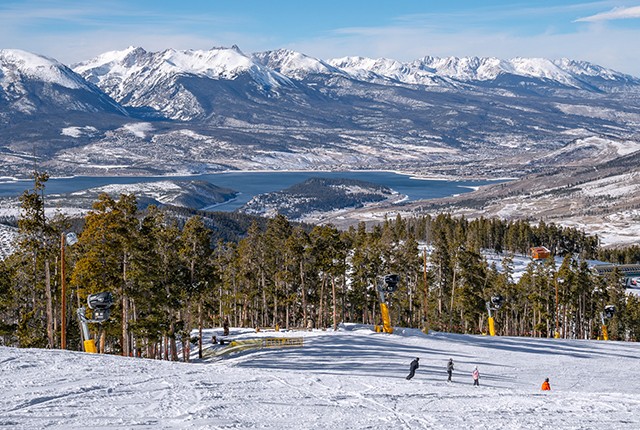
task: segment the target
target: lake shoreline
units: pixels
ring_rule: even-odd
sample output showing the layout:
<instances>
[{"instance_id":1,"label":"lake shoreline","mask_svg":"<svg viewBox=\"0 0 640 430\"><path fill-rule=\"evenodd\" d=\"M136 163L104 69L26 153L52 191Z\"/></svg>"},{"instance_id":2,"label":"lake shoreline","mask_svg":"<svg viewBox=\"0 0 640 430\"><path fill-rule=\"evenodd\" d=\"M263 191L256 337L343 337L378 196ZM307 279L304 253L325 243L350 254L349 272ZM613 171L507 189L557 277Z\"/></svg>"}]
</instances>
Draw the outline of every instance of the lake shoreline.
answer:
<instances>
[{"instance_id":1,"label":"lake shoreline","mask_svg":"<svg viewBox=\"0 0 640 430\"><path fill-rule=\"evenodd\" d=\"M182 176L83 176L52 178L46 183L45 192L50 196L67 197L97 190L112 185L128 190L123 193L131 193L137 196L145 196L145 185L163 182L177 182L204 181L216 186L230 189L238 193L237 198L205 208L226 211L232 211L241 207L256 195L280 191L312 178L355 179L387 187L406 197L405 201L427 200L471 192L481 186L500 182L496 180L479 180L417 177L413 174L388 170L297 171L254 171L234 171L222 173ZM0 199L15 199L32 187L32 180L23 180L0 184Z\"/></svg>"}]
</instances>

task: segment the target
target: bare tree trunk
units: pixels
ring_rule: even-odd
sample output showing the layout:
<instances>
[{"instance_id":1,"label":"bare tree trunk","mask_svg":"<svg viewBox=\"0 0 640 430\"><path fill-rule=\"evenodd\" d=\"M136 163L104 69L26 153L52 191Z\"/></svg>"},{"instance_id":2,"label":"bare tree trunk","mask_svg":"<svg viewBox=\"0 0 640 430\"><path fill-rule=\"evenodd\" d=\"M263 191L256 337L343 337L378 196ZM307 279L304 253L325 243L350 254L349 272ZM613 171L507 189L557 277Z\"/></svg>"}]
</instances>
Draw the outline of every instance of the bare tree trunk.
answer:
<instances>
[{"instance_id":1,"label":"bare tree trunk","mask_svg":"<svg viewBox=\"0 0 640 430\"><path fill-rule=\"evenodd\" d=\"M409 326L412 327L413 327L413 292L411 286L409 286L409 292L408 290L409 296Z\"/></svg>"},{"instance_id":2,"label":"bare tree trunk","mask_svg":"<svg viewBox=\"0 0 640 430\"><path fill-rule=\"evenodd\" d=\"M45 277L45 284L46 306L47 335L48 342L47 347L50 348L54 348L54 343L53 314L52 296L51 289L50 264L48 259L45 259L44 263Z\"/></svg>"},{"instance_id":3,"label":"bare tree trunk","mask_svg":"<svg viewBox=\"0 0 640 430\"><path fill-rule=\"evenodd\" d=\"M452 330L452 323L454 304L455 291L456 283L456 274L457 272L456 267L457 261L457 257L456 255L456 260L454 260L454 265L453 278L451 292L451 302L449 312L449 324L448 331L451 332Z\"/></svg>"},{"instance_id":4,"label":"bare tree trunk","mask_svg":"<svg viewBox=\"0 0 640 430\"><path fill-rule=\"evenodd\" d=\"M131 340L130 344L132 349L133 356L138 357L139 355L139 348L138 343L139 341L133 333L130 333L129 336ZM131 311L130 313L135 324L136 321L137 323L137 316L136 305L135 301L132 297L130 300L130 305Z\"/></svg>"},{"instance_id":5,"label":"bare tree trunk","mask_svg":"<svg viewBox=\"0 0 640 430\"><path fill-rule=\"evenodd\" d=\"M126 294L127 274L128 257L125 251L123 266L123 275L122 298L122 356L129 356L130 349L129 348L128 323L129 314L127 292Z\"/></svg>"},{"instance_id":6,"label":"bare tree trunk","mask_svg":"<svg viewBox=\"0 0 640 430\"><path fill-rule=\"evenodd\" d=\"M273 325L274 327L279 326L278 315L278 282L277 279L274 283L274 290L273 297L274 295L273 301L274 299L273 318Z\"/></svg>"},{"instance_id":7,"label":"bare tree trunk","mask_svg":"<svg viewBox=\"0 0 640 430\"><path fill-rule=\"evenodd\" d=\"M169 340L168 336L165 335L163 340L164 358L165 361L169 361Z\"/></svg>"},{"instance_id":8,"label":"bare tree trunk","mask_svg":"<svg viewBox=\"0 0 640 430\"><path fill-rule=\"evenodd\" d=\"M337 299L336 295L335 278L332 276L331 280L332 284L332 296L333 304L332 308L333 312L333 327L334 331L337 331L338 327L337 314Z\"/></svg>"},{"instance_id":9,"label":"bare tree trunk","mask_svg":"<svg viewBox=\"0 0 640 430\"><path fill-rule=\"evenodd\" d=\"M244 327L248 324L250 324L249 319L249 302L248 298L246 294L243 295L242 312L242 323L243 321L242 327Z\"/></svg>"},{"instance_id":10,"label":"bare tree trunk","mask_svg":"<svg viewBox=\"0 0 640 430\"><path fill-rule=\"evenodd\" d=\"M127 325L128 317L128 300L125 294L123 292L122 301L122 331L121 335L122 343L122 356L129 356L129 351L128 328L128 323Z\"/></svg>"},{"instance_id":11,"label":"bare tree trunk","mask_svg":"<svg viewBox=\"0 0 640 430\"><path fill-rule=\"evenodd\" d=\"M302 295L303 320L303 326L306 327L308 323L308 321L306 295L305 281L303 267L303 262L301 258L299 266L300 266L301 293Z\"/></svg>"},{"instance_id":12,"label":"bare tree trunk","mask_svg":"<svg viewBox=\"0 0 640 430\"><path fill-rule=\"evenodd\" d=\"M263 327L267 325L266 320L267 322L267 307L266 288L266 283L264 271L261 271L261 284L263 304L262 309L262 324L261 324Z\"/></svg>"},{"instance_id":13,"label":"bare tree trunk","mask_svg":"<svg viewBox=\"0 0 640 430\"><path fill-rule=\"evenodd\" d=\"M236 277L234 275L233 282L233 317L235 326L238 327L238 326L243 327L242 320L242 315L238 315L238 299L239 295L238 294Z\"/></svg>"},{"instance_id":14,"label":"bare tree trunk","mask_svg":"<svg viewBox=\"0 0 640 430\"><path fill-rule=\"evenodd\" d=\"M171 360L172 361L178 361L178 350L177 346L176 337L174 336L170 338Z\"/></svg>"},{"instance_id":15,"label":"bare tree trunk","mask_svg":"<svg viewBox=\"0 0 640 430\"><path fill-rule=\"evenodd\" d=\"M203 334L203 328L202 307L202 299L200 299L198 305L198 319L199 333L198 346L199 350L198 351L198 355L199 359L203 359L203 342L202 338Z\"/></svg>"},{"instance_id":16,"label":"bare tree trunk","mask_svg":"<svg viewBox=\"0 0 640 430\"><path fill-rule=\"evenodd\" d=\"M442 269L442 265L439 265L439 278L438 299L438 315L440 320L441 320L443 311L443 288Z\"/></svg>"},{"instance_id":17,"label":"bare tree trunk","mask_svg":"<svg viewBox=\"0 0 640 430\"><path fill-rule=\"evenodd\" d=\"M320 328L325 328L324 321L324 292L326 280L326 275L323 274L322 284L321 285L319 309L318 322Z\"/></svg>"}]
</instances>

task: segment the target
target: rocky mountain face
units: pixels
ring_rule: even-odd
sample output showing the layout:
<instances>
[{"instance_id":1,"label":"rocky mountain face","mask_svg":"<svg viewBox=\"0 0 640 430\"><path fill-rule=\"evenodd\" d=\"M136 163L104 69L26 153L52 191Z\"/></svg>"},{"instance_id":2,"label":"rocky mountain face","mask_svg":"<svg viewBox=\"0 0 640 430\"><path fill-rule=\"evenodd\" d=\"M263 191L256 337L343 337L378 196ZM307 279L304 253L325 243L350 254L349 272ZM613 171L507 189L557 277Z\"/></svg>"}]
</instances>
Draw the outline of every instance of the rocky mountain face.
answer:
<instances>
[{"instance_id":1,"label":"rocky mountain face","mask_svg":"<svg viewBox=\"0 0 640 430\"><path fill-rule=\"evenodd\" d=\"M18 50L0 49L0 111L6 119L17 115L31 116L50 113L59 113L70 110L91 113L109 113L126 115L126 109L115 102L101 90L87 82L78 74L55 60Z\"/></svg>"},{"instance_id":2,"label":"rocky mountain face","mask_svg":"<svg viewBox=\"0 0 640 430\"><path fill-rule=\"evenodd\" d=\"M592 164L594 160L605 161L624 155L622 149L640 140L640 79L584 62L570 60L425 57L411 62L353 57L322 61L297 52L283 50L246 54L236 47L201 50L148 52L134 47L122 51L110 52L68 68L54 60L16 50L0 50L0 166L7 176L26 177L33 168L34 154L41 168L55 174L188 174L234 169L398 169L424 174L483 177L514 176L543 172L556 166Z\"/></svg>"}]
</instances>

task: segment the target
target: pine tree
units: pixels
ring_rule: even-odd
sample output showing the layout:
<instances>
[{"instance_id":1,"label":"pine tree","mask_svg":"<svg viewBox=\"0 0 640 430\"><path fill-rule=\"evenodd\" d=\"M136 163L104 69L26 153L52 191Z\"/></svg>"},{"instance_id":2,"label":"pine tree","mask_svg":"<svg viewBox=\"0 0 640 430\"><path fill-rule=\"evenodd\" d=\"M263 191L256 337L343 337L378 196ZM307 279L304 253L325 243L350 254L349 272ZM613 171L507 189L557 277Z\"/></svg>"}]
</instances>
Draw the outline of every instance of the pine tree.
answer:
<instances>
[{"instance_id":1,"label":"pine tree","mask_svg":"<svg viewBox=\"0 0 640 430\"><path fill-rule=\"evenodd\" d=\"M81 251L81 256L73 269L72 284L78 287L79 292L82 297L105 290L113 292L120 300L115 310L120 312L120 319L112 312L112 322L104 325L107 327L115 327L118 322L121 328L120 347L123 355L128 356L131 351L131 340L129 332L130 304L129 298L134 281L129 272L133 259L138 224L136 198L132 195L123 195L116 201L104 192L93 205L93 209L86 217L85 228L80 236L78 245Z\"/></svg>"},{"instance_id":2,"label":"pine tree","mask_svg":"<svg viewBox=\"0 0 640 430\"><path fill-rule=\"evenodd\" d=\"M20 310L19 341L21 346L44 346L42 339L46 339L46 346L52 349L55 345L54 323L53 316L53 302L51 286L51 260L55 254L55 232L48 221L45 214L45 184L50 177L47 173L33 172L34 186L33 190L26 190L20 198L21 204L21 213L18 223L20 238L18 242L18 254L24 261L19 267L21 277L17 277L18 297L22 303L18 305Z\"/></svg>"},{"instance_id":3,"label":"pine tree","mask_svg":"<svg viewBox=\"0 0 640 430\"><path fill-rule=\"evenodd\" d=\"M188 271L188 284L186 290L185 322L182 339L183 345L190 346L190 335L193 324L190 304L195 301L197 305L197 313L199 333L199 357L202 357L203 300L205 294L208 288L209 262L209 257L211 253L210 240L211 232L205 227L201 217L195 216L188 219L181 233L181 244L179 255ZM187 350L183 355L185 361L188 361L189 354Z\"/></svg>"}]
</instances>

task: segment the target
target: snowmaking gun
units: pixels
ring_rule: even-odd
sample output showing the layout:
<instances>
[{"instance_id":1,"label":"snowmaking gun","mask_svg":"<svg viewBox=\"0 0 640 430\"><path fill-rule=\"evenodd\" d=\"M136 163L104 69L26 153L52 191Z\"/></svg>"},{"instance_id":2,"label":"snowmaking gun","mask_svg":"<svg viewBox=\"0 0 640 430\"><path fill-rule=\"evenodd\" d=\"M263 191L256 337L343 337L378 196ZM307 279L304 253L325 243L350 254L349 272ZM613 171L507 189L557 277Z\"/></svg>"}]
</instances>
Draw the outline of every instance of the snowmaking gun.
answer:
<instances>
[{"instance_id":1,"label":"snowmaking gun","mask_svg":"<svg viewBox=\"0 0 640 430\"><path fill-rule=\"evenodd\" d=\"M615 313L615 306L613 305L608 305L606 306L605 306L604 310L601 314L602 328L602 336L603 340L609 340L607 327L605 322L611 319L612 319Z\"/></svg>"},{"instance_id":2,"label":"snowmaking gun","mask_svg":"<svg viewBox=\"0 0 640 430\"><path fill-rule=\"evenodd\" d=\"M391 324L388 304L386 300L385 293L391 293L396 291L399 280L399 276L396 274L388 274L377 281L377 288L379 297L382 320L382 325L375 325L375 332L393 333L393 328Z\"/></svg>"},{"instance_id":3,"label":"snowmaking gun","mask_svg":"<svg viewBox=\"0 0 640 430\"><path fill-rule=\"evenodd\" d=\"M85 315L86 310L84 306L77 309L77 315L79 319L81 327L81 333L84 351L88 353L98 353L94 339L91 339L88 326L88 323L102 323L108 319L110 314L110 309L113 304L113 297L111 292L102 292L87 296L87 304L92 311L92 316L90 320Z\"/></svg>"},{"instance_id":4,"label":"snowmaking gun","mask_svg":"<svg viewBox=\"0 0 640 430\"><path fill-rule=\"evenodd\" d=\"M495 336L495 322L491 311L496 311L502 306L504 299L500 294L491 297L491 300L486 302L486 307L489 315L488 320L489 332L490 336Z\"/></svg>"}]
</instances>

